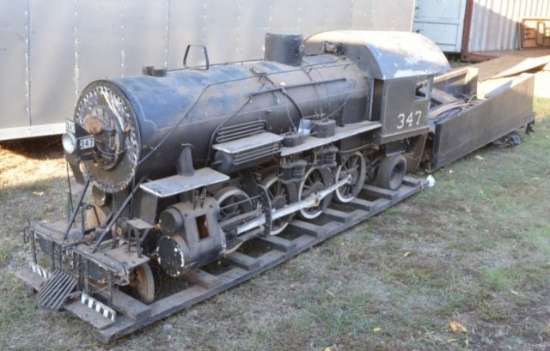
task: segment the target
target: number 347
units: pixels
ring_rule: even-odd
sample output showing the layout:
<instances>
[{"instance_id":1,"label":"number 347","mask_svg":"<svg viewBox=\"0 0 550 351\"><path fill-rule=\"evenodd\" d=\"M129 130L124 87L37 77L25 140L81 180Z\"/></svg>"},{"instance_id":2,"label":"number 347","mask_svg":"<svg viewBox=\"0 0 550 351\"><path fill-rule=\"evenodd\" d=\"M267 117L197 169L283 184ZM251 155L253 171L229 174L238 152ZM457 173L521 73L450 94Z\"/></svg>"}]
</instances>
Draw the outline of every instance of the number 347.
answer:
<instances>
[{"instance_id":1,"label":"number 347","mask_svg":"<svg viewBox=\"0 0 550 351\"><path fill-rule=\"evenodd\" d=\"M398 122L396 128L398 129L402 129L406 127L411 127L419 125L421 120L422 115L422 111L420 110L416 110L418 111L410 112L407 116L405 113L401 113L397 116Z\"/></svg>"}]
</instances>

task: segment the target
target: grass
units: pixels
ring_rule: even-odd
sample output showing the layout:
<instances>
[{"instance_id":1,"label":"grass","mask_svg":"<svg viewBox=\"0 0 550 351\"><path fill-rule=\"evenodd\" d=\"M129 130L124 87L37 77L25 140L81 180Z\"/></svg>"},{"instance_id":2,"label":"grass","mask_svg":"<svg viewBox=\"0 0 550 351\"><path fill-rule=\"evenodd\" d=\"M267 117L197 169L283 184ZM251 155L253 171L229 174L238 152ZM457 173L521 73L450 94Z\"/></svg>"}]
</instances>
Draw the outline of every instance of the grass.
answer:
<instances>
[{"instance_id":1,"label":"grass","mask_svg":"<svg viewBox=\"0 0 550 351\"><path fill-rule=\"evenodd\" d=\"M60 152L43 150L43 143L53 143L52 150L61 147L53 141L0 143L0 294L0 350L54 349L59 350L151 350L345 350L550 350L550 291L550 219L548 215L550 187L548 151L550 147L550 101L536 99L535 104L538 115L534 136L521 135L525 143L512 149L485 148L435 173L436 186L273 269L231 290L107 346L96 344L86 324L63 313L55 314L39 310L14 275L15 269L26 263L29 247L22 242L21 231L28 221L49 220L65 216L65 168ZM467 329L466 333L452 332L450 321L458 322Z\"/></svg>"}]
</instances>

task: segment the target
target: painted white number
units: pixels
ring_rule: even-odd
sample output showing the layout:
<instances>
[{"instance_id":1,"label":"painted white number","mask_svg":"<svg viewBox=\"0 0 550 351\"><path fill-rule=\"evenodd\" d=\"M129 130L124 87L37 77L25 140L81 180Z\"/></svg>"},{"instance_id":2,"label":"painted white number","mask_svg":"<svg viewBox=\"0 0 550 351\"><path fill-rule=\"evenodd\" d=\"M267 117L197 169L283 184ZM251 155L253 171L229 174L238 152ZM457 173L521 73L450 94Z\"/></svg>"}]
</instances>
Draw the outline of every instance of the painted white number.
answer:
<instances>
[{"instance_id":1,"label":"painted white number","mask_svg":"<svg viewBox=\"0 0 550 351\"><path fill-rule=\"evenodd\" d=\"M90 138L85 138L79 139L79 146L80 150L83 150L93 148L95 145L95 139L92 137L88 137Z\"/></svg>"},{"instance_id":2,"label":"painted white number","mask_svg":"<svg viewBox=\"0 0 550 351\"><path fill-rule=\"evenodd\" d=\"M402 129L406 127L410 128L411 127L416 126L420 124L422 115L422 111L420 110L416 110L418 111L410 112L407 116L405 113L401 113L397 116L398 122L396 128L398 129Z\"/></svg>"},{"instance_id":3,"label":"painted white number","mask_svg":"<svg viewBox=\"0 0 550 351\"><path fill-rule=\"evenodd\" d=\"M413 113L411 112L408 116L406 120L407 125L409 126L407 127L411 127L413 124Z\"/></svg>"},{"instance_id":4,"label":"painted white number","mask_svg":"<svg viewBox=\"0 0 550 351\"><path fill-rule=\"evenodd\" d=\"M74 134L76 129L74 121L66 119L66 131Z\"/></svg>"},{"instance_id":5,"label":"painted white number","mask_svg":"<svg viewBox=\"0 0 550 351\"><path fill-rule=\"evenodd\" d=\"M417 110L416 112L415 110L416 121L416 125L419 125L421 120L422 115L422 111L421 110Z\"/></svg>"}]
</instances>

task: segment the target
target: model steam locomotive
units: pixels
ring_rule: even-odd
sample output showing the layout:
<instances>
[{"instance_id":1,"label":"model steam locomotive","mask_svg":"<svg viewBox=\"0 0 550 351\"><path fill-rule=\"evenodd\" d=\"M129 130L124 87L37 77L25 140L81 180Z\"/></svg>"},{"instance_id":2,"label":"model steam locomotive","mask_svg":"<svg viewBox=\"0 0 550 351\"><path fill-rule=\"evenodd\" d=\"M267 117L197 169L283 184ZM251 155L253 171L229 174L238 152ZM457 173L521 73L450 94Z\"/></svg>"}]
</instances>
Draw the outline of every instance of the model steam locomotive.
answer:
<instances>
[{"instance_id":1,"label":"model steam locomotive","mask_svg":"<svg viewBox=\"0 0 550 351\"><path fill-rule=\"evenodd\" d=\"M189 46L184 59L184 69L170 70L145 67L142 76L96 81L85 88L78 101L73 120L67 122L67 133L62 136L65 154L75 179L83 187L67 222L35 225L25 232L33 247L32 270L43 279L38 292L38 304L43 307L58 310L74 297L112 323L119 308L133 310L131 306L119 307L121 290L147 305L155 300L155 275L158 270L171 277L189 277L190 272L237 251L242 244L254 239L282 234L292 220L311 221L323 214L331 202L350 203L368 183L391 192L400 188L407 169L407 156L429 132L428 113L434 76L450 70L446 58L434 44L418 34L402 32L333 31L313 35L306 40L296 35L267 34L264 60L210 66L206 48ZM202 55L199 67L188 67L188 56L194 51ZM70 311L82 316L86 313L73 306ZM136 311L129 319L140 320L143 315ZM109 325L96 322L100 329Z\"/></svg>"}]
</instances>

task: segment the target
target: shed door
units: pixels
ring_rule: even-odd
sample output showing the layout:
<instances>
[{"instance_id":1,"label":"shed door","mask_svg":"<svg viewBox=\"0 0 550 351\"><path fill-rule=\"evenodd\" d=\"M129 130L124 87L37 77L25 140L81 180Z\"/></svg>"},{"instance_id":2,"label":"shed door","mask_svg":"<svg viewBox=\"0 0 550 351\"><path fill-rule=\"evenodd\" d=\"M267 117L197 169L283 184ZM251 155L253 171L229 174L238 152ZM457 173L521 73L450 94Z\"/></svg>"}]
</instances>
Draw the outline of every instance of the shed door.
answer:
<instances>
[{"instance_id":1,"label":"shed door","mask_svg":"<svg viewBox=\"0 0 550 351\"><path fill-rule=\"evenodd\" d=\"M467 0L455 0L451 1L445 0L417 0L413 27L413 31L421 34L429 38L433 41L445 52L461 52L465 12Z\"/></svg>"}]
</instances>

